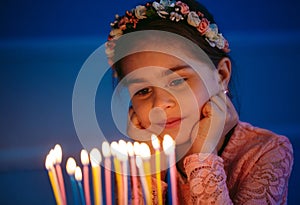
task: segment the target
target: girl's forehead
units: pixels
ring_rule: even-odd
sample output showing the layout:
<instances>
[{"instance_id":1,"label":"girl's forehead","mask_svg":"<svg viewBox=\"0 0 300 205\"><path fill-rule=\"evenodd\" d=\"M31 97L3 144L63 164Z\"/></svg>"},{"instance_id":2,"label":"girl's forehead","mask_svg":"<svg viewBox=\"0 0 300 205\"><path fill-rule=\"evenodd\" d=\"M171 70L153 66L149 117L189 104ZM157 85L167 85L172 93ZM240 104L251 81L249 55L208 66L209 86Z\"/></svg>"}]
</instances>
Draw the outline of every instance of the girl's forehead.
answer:
<instances>
[{"instance_id":1,"label":"girl's forehead","mask_svg":"<svg viewBox=\"0 0 300 205\"><path fill-rule=\"evenodd\" d=\"M181 60L174 56L165 53L153 52L140 52L128 56L123 59L122 62L122 70L125 75L126 75L131 72L134 71L144 68L150 67L154 67L164 69L169 69L180 66L187 65L188 67L188 63Z\"/></svg>"}]
</instances>

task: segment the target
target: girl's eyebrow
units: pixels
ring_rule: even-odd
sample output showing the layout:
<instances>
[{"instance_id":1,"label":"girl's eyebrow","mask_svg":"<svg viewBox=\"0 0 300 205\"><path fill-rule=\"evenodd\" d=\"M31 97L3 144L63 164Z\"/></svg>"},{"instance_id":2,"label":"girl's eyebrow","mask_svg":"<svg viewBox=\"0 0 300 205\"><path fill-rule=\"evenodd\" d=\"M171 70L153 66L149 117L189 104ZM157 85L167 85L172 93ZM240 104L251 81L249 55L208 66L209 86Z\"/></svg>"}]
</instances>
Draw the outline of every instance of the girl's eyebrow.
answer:
<instances>
[{"instance_id":1,"label":"girl's eyebrow","mask_svg":"<svg viewBox=\"0 0 300 205\"><path fill-rule=\"evenodd\" d=\"M178 65L170 68L163 73L164 77L165 76L172 74L174 72L185 69L190 69L192 68L188 65L184 64L185 65Z\"/></svg>"},{"instance_id":2,"label":"girl's eyebrow","mask_svg":"<svg viewBox=\"0 0 300 205\"><path fill-rule=\"evenodd\" d=\"M190 69L192 68L188 65L184 64L185 65L178 65L170 68L163 72L163 77L171 74L178 71L186 69ZM146 79L142 78L131 78L129 79L128 79L124 82L126 86L131 85L129 84L140 83L149 82Z\"/></svg>"},{"instance_id":3,"label":"girl's eyebrow","mask_svg":"<svg viewBox=\"0 0 300 205\"><path fill-rule=\"evenodd\" d=\"M129 78L131 79L126 79L125 83L124 81L125 86L127 86L131 84L138 83L142 83L147 81L143 78Z\"/></svg>"}]
</instances>

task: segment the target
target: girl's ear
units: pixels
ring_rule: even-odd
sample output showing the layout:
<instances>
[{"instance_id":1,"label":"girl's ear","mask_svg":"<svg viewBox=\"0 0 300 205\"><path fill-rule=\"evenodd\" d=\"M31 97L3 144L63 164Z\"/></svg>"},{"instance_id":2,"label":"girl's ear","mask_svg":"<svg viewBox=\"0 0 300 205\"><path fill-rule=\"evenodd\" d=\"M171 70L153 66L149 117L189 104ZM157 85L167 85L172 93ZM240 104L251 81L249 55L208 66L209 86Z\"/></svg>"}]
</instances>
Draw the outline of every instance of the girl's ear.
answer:
<instances>
[{"instance_id":1,"label":"girl's ear","mask_svg":"<svg viewBox=\"0 0 300 205\"><path fill-rule=\"evenodd\" d=\"M218 64L217 68L220 81L219 82L220 85L225 89L229 88L228 87L229 82L231 77L231 60L229 58L225 57L223 58L222 58Z\"/></svg>"}]
</instances>

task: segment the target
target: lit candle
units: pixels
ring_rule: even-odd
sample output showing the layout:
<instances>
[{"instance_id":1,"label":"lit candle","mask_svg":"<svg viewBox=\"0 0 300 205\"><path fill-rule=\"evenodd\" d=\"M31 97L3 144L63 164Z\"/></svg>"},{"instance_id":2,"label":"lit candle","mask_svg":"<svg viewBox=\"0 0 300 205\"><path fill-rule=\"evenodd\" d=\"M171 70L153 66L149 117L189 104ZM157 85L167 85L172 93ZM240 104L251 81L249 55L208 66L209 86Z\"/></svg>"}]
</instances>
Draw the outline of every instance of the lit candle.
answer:
<instances>
[{"instance_id":1,"label":"lit candle","mask_svg":"<svg viewBox=\"0 0 300 205\"><path fill-rule=\"evenodd\" d=\"M127 142L127 148L128 154L130 158L130 165L132 181L133 202L132 204L134 205L138 205L139 199L138 192L138 188L137 173L135 160L134 153L134 148L132 143L131 142Z\"/></svg>"},{"instance_id":2,"label":"lit candle","mask_svg":"<svg viewBox=\"0 0 300 205\"><path fill-rule=\"evenodd\" d=\"M153 147L155 150L155 162L156 172L157 188L158 200L158 204L162 205L161 204L163 203L162 195L161 178L160 161L160 142L156 135L152 135L151 138L152 143Z\"/></svg>"},{"instance_id":3,"label":"lit candle","mask_svg":"<svg viewBox=\"0 0 300 205\"><path fill-rule=\"evenodd\" d=\"M165 135L163 141L163 149L168 158L170 169L170 174L171 188L172 200L172 204L176 205L178 204L177 195L177 187L176 172L176 168L175 149L175 141L172 139L170 135Z\"/></svg>"},{"instance_id":4,"label":"lit candle","mask_svg":"<svg viewBox=\"0 0 300 205\"><path fill-rule=\"evenodd\" d=\"M123 140L119 140L119 152L117 152L117 157L120 161L122 166L122 171L123 187L124 201L123 201L125 205L129 204L128 203L128 168L128 160L127 145L125 141Z\"/></svg>"},{"instance_id":5,"label":"lit candle","mask_svg":"<svg viewBox=\"0 0 300 205\"><path fill-rule=\"evenodd\" d=\"M60 205L63 203L62 200L61 195L59 189L59 187L56 175L53 165L53 156L49 153L46 158L45 162L45 166L48 172L49 179L51 184L55 199L57 204Z\"/></svg>"},{"instance_id":6,"label":"lit candle","mask_svg":"<svg viewBox=\"0 0 300 205\"><path fill-rule=\"evenodd\" d=\"M153 203L151 201L150 191L152 190L148 190L148 187L147 182L145 176L144 168L143 165L143 161L141 157L142 156L137 155L136 158L136 164L138 168L139 171L140 179L142 186L144 194L146 199L146 203L144 203L148 205Z\"/></svg>"},{"instance_id":7,"label":"lit candle","mask_svg":"<svg viewBox=\"0 0 300 205\"><path fill-rule=\"evenodd\" d=\"M73 194L74 204L79 205L79 201L77 188L76 181L74 177L76 167L76 163L74 159L75 158L69 157L66 164L66 169L68 174L70 178Z\"/></svg>"},{"instance_id":8,"label":"lit candle","mask_svg":"<svg viewBox=\"0 0 300 205\"><path fill-rule=\"evenodd\" d=\"M59 185L61 195L63 202L64 205L67 205L66 195L64 181L61 167L62 155L62 149L60 145L58 144L56 144L54 148L54 153L56 160L55 164L55 168Z\"/></svg>"},{"instance_id":9,"label":"lit candle","mask_svg":"<svg viewBox=\"0 0 300 205\"><path fill-rule=\"evenodd\" d=\"M149 146L145 143L141 143L140 146L140 155L143 161L145 172L149 192L152 193L152 186L151 175L151 171L150 162L151 154ZM152 203L152 200L149 202Z\"/></svg>"},{"instance_id":10,"label":"lit candle","mask_svg":"<svg viewBox=\"0 0 300 205\"><path fill-rule=\"evenodd\" d=\"M100 152L97 148L93 148L90 152L90 157L92 169L93 182L94 198L94 204L97 205L103 204L102 203L102 194L101 179L101 173L100 164L102 160L102 158Z\"/></svg>"},{"instance_id":11,"label":"lit candle","mask_svg":"<svg viewBox=\"0 0 300 205\"><path fill-rule=\"evenodd\" d=\"M106 190L105 188L106 194L106 204L108 205L112 205L112 195L111 190L112 192L111 177L111 161L110 156L111 158L110 146L108 142L106 141L104 141L102 145L102 152L105 159L104 158L105 176L105 184Z\"/></svg>"},{"instance_id":12,"label":"lit candle","mask_svg":"<svg viewBox=\"0 0 300 205\"><path fill-rule=\"evenodd\" d=\"M116 179L117 186L118 202L119 205L124 201L123 190L123 185L121 173L121 166L120 162L117 157L117 152L118 154L120 147L119 149L119 144L117 142L113 141L110 146L111 146L111 153L113 157Z\"/></svg>"},{"instance_id":13,"label":"lit candle","mask_svg":"<svg viewBox=\"0 0 300 205\"><path fill-rule=\"evenodd\" d=\"M79 166L77 166L75 170L75 179L77 182L79 192L81 200L81 205L85 205L85 201L83 191L82 182L81 184L82 178L82 172Z\"/></svg>"},{"instance_id":14,"label":"lit candle","mask_svg":"<svg viewBox=\"0 0 300 205\"><path fill-rule=\"evenodd\" d=\"M81 152L81 162L83 166L83 181L85 200L87 205L91 205L90 191L89 180L89 158L88 153L87 151L83 149Z\"/></svg>"}]
</instances>

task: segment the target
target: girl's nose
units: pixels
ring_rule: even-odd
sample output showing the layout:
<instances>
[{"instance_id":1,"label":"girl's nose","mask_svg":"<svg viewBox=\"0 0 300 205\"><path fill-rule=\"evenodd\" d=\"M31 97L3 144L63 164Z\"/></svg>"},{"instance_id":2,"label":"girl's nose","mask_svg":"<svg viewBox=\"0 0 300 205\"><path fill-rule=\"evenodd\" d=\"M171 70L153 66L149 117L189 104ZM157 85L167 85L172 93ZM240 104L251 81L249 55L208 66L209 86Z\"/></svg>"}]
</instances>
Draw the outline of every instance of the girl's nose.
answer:
<instances>
[{"instance_id":1,"label":"girl's nose","mask_svg":"<svg viewBox=\"0 0 300 205\"><path fill-rule=\"evenodd\" d=\"M154 92L155 90L153 101L153 107L158 107L162 109L166 109L174 107L176 105L176 101L174 97L171 93L166 90L162 88L155 88Z\"/></svg>"}]
</instances>

